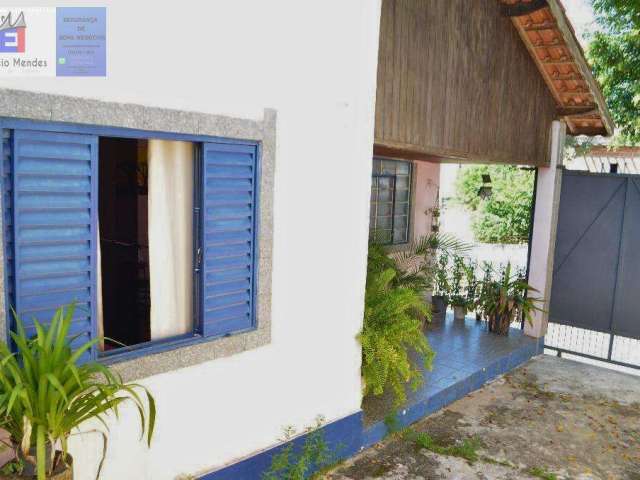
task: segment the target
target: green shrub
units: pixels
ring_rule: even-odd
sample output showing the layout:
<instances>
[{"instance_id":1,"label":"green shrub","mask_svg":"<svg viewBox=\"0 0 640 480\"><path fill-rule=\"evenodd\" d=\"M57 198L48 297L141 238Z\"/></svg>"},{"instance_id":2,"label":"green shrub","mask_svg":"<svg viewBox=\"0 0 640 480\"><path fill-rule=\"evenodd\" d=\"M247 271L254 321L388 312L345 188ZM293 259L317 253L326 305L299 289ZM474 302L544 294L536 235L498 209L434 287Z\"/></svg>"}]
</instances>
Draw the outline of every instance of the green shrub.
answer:
<instances>
[{"instance_id":1,"label":"green shrub","mask_svg":"<svg viewBox=\"0 0 640 480\"><path fill-rule=\"evenodd\" d=\"M480 308L489 322L489 330L504 335L508 333L511 324L519 314L531 325L533 324L533 314L537 311L543 311L539 305L544 303L543 299L531 296L538 291L527 284L521 272L512 275L511 266L508 262L498 281L490 279L482 283L480 299L478 303Z\"/></svg>"},{"instance_id":2,"label":"green shrub","mask_svg":"<svg viewBox=\"0 0 640 480\"><path fill-rule=\"evenodd\" d=\"M436 287L442 289L444 285L439 285L442 270L437 263L438 252L446 260L450 254L467 251L471 247L451 235L436 233L422 237L411 243L402 252L389 253L385 247L374 242L369 245L365 299L365 315L363 329L358 337L362 346L362 373L364 381L364 394L380 395L389 388L394 394L398 406L406 400L405 385L409 384L414 390L423 380L422 372L413 354L417 354L425 369L430 369L434 355L422 330L423 324L431 319L430 307L424 301L424 293Z\"/></svg>"},{"instance_id":3,"label":"green shrub","mask_svg":"<svg viewBox=\"0 0 640 480\"><path fill-rule=\"evenodd\" d=\"M292 427L286 427L283 441L288 442L281 451L274 455L269 470L262 474L262 480L306 480L311 473L319 471L329 466L334 460L334 455L330 452L321 429L325 420L319 416L314 426L306 429L307 435L301 447L297 448L292 440L295 434Z\"/></svg>"},{"instance_id":4,"label":"green shrub","mask_svg":"<svg viewBox=\"0 0 640 480\"><path fill-rule=\"evenodd\" d=\"M155 401L149 392L140 385L123 383L119 376L100 364L93 362L78 365L79 358L100 340L95 339L72 351L68 334L74 315L75 305L57 310L48 326L35 321L36 335L30 339L26 334L21 320L17 317L17 333L10 333L18 352L13 354L4 342L0 342L0 427L9 432L11 444L17 454L24 456L27 463L36 465L38 480L44 480L58 465L66 460L68 438L72 432L80 432L79 427L88 420L97 419L108 429L105 416L110 413L118 414L120 405L130 400L137 408L141 423L141 436L146 432L147 443L151 443L155 422ZM146 403L141 399L139 391L146 395ZM31 456L30 450L35 447L35 459ZM104 448L106 449L106 436L103 432ZM63 455L56 455L56 449L60 449ZM16 462L20 468L24 462ZM46 458L49 449L51 457Z\"/></svg>"},{"instance_id":5,"label":"green shrub","mask_svg":"<svg viewBox=\"0 0 640 480\"><path fill-rule=\"evenodd\" d=\"M491 243L504 243L513 244L527 242L529 237L534 176L532 172L508 165L483 165L467 167L460 170L456 182L456 201L463 205L473 212L472 229L475 239L480 242ZM490 197L483 199L477 194L483 185L482 174L490 174L492 193Z\"/></svg>"},{"instance_id":6,"label":"green shrub","mask_svg":"<svg viewBox=\"0 0 640 480\"><path fill-rule=\"evenodd\" d=\"M389 388L393 391L398 406L406 401L405 385L409 384L414 390L423 380L422 372L410 357L410 350L415 351L422 360L425 368L430 369L434 353L431 349L423 332L421 317L430 318L430 312L421 294L416 289L392 285L397 273L392 267L379 271L371 268L368 273L365 296L365 310L363 330L358 337L362 346L362 372L365 384L364 393L379 395Z\"/></svg>"}]
</instances>

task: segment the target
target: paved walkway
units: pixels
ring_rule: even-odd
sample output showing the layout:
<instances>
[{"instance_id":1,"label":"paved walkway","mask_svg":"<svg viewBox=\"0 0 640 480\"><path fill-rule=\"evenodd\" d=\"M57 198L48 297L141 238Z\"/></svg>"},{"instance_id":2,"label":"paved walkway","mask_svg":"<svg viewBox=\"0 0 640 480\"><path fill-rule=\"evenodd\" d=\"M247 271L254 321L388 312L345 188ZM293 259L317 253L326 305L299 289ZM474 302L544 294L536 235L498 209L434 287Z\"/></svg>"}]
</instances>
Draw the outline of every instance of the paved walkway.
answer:
<instances>
[{"instance_id":1,"label":"paved walkway","mask_svg":"<svg viewBox=\"0 0 640 480\"><path fill-rule=\"evenodd\" d=\"M475 479L508 480L522 479L623 480L640 480L640 378L589 365L549 356L539 356L518 369L454 403L447 408L414 424L409 431L399 432L342 465L323 477L332 480L362 480L378 478L388 480Z\"/></svg>"},{"instance_id":2,"label":"paved walkway","mask_svg":"<svg viewBox=\"0 0 640 480\"><path fill-rule=\"evenodd\" d=\"M496 376L512 369L536 354L537 341L524 335L520 329L512 329L508 336L488 334L486 322L478 322L473 318L469 317L464 321L453 319L453 314L450 310L444 320L434 320L428 324L425 333L431 346L436 353L432 371L425 371L422 367L419 359L415 359L416 364L423 370L424 383L415 391L410 388L406 389L409 406L431 398L458 385L460 389L445 403L449 403ZM394 395L389 391L380 396L369 395L363 399L364 420L367 427L384 420L394 403ZM465 389L461 383L469 380L480 381L478 385Z\"/></svg>"}]
</instances>

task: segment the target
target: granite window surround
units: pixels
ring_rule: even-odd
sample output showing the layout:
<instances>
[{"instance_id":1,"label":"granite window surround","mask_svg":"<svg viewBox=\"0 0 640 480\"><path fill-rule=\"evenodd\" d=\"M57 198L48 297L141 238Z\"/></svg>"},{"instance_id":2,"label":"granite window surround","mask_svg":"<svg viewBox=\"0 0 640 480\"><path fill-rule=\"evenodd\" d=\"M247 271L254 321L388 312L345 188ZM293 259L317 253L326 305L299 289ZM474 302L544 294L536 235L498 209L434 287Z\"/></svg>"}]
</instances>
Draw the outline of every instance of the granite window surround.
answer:
<instances>
[{"instance_id":1,"label":"granite window surround","mask_svg":"<svg viewBox=\"0 0 640 480\"><path fill-rule=\"evenodd\" d=\"M111 364L110 368L122 375L125 381L137 380L250 350L269 344L271 340L271 291L273 236L273 189L275 168L276 112L272 109L265 109L262 120L241 119L224 116L67 96L0 88L0 120L24 120L63 123L94 127L121 128L144 131L148 138L170 134L177 140L191 140L190 136L203 136L259 142L261 154L259 229L256 328L252 330L225 337L196 341L183 345L177 344L166 350ZM0 290L0 338L7 338L4 248L0 248L1 261Z\"/></svg>"}]
</instances>

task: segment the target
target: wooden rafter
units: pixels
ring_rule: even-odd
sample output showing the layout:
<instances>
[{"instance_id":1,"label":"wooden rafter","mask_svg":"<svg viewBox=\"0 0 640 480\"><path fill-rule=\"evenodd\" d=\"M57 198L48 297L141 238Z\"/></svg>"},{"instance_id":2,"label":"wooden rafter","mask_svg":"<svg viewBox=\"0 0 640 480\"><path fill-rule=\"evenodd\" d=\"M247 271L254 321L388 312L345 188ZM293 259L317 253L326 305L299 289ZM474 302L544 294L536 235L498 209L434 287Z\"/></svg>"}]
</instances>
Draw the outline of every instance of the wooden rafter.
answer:
<instances>
[{"instance_id":1,"label":"wooden rafter","mask_svg":"<svg viewBox=\"0 0 640 480\"><path fill-rule=\"evenodd\" d=\"M558 116L566 121L570 133L576 135L581 134L592 135L596 134L609 135L613 133L613 124L600 89L591 72L579 43L562 7L558 0L499 0L501 4L501 12L510 17L537 66L558 106Z\"/></svg>"},{"instance_id":2,"label":"wooden rafter","mask_svg":"<svg viewBox=\"0 0 640 480\"><path fill-rule=\"evenodd\" d=\"M501 6L501 15L509 17L515 17L529 14L541 9L547 7L547 0L531 0L529 1L519 1L512 3L503 3Z\"/></svg>"}]
</instances>

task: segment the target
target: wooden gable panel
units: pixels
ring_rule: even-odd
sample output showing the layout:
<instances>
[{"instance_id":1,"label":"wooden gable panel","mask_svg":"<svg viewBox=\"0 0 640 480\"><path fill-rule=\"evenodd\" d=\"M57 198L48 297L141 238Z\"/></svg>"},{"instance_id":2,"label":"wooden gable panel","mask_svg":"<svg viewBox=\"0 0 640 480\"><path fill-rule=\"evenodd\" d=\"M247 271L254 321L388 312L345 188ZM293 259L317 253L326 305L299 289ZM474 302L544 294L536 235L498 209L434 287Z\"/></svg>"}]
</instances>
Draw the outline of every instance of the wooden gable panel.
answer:
<instances>
[{"instance_id":1,"label":"wooden gable panel","mask_svg":"<svg viewBox=\"0 0 640 480\"><path fill-rule=\"evenodd\" d=\"M510 19L500 14L500 4L494 0L384 0L382 9L376 111L375 141L377 146L431 156L482 162L502 162L543 165L547 163L549 124L556 116L555 102Z\"/></svg>"}]
</instances>

